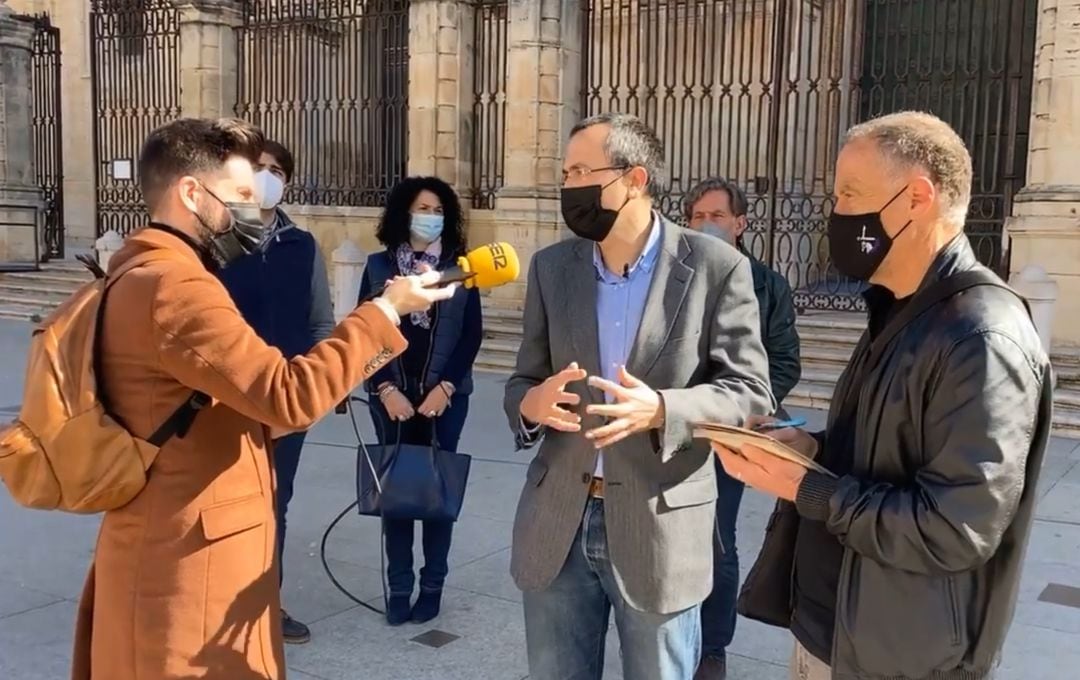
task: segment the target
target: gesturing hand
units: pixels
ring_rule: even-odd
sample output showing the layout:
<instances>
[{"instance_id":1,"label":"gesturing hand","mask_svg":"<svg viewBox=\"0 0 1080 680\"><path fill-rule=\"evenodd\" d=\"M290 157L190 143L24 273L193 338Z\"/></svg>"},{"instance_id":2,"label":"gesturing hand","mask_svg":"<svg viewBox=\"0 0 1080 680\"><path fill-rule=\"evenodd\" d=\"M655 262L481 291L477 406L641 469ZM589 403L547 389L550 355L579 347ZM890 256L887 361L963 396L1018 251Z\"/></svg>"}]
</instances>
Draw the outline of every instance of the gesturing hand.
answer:
<instances>
[{"instance_id":1,"label":"gesturing hand","mask_svg":"<svg viewBox=\"0 0 1080 680\"><path fill-rule=\"evenodd\" d=\"M563 370L550 377L540 384L528 390L520 405L520 414L526 421L548 427L563 432L580 432L581 416L564 408L563 405L579 405L581 396L565 391L566 386L571 382L582 380L587 377L586 371L573 362Z\"/></svg>"},{"instance_id":2,"label":"gesturing hand","mask_svg":"<svg viewBox=\"0 0 1080 680\"><path fill-rule=\"evenodd\" d=\"M605 392L614 399L615 403L602 405L596 404L587 407L587 413L615 419L605 425L589 431L586 436L593 441L598 449L610 446L635 433L657 428L663 423L664 415L663 403L658 393L641 381L628 373L625 367L619 367L619 384L594 376L589 379L589 384Z\"/></svg>"}]
</instances>

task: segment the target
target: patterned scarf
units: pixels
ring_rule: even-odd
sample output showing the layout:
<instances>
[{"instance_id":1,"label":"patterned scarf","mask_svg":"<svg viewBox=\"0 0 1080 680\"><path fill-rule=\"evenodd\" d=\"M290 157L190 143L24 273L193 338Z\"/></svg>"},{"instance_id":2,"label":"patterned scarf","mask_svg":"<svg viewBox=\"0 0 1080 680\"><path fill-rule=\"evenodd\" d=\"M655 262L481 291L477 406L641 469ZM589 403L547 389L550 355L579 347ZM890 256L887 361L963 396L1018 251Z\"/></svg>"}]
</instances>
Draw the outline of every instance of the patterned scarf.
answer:
<instances>
[{"instance_id":1,"label":"patterned scarf","mask_svg":"<svg viewBox=\"0 0 1080 680\"><path fill-rule=\"evenodd\" d=\"M419 267L422 263L434 268L440 263L442 251L440 238L428 245L423 253L417 254L410 243L406 242L396 248L395 254L399 272L403 275L420 274ZM410 313L410 318L413 324L425 329L431 329L431 314L427 311Z\"/></svg>"}]
</instances>

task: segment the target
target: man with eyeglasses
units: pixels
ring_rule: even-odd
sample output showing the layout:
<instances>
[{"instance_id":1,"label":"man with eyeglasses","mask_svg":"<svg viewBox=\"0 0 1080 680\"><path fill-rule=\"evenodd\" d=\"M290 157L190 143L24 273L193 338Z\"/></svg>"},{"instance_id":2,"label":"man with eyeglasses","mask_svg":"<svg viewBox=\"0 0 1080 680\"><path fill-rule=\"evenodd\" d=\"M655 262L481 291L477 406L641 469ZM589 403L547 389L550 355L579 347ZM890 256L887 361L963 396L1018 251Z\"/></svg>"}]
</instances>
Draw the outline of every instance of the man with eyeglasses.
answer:
<instances>
[{"instance_id":1,"label":"man with eyeglasses","mask_svg":"<svg viewBox=\"0 0 1080 680\"><path fill-rule=\"evenodd\" d=\"M515 371L505 387L505 409L520 449L540 445L530 464L515 520L511 570L523 594L530 676L533 680L598 679L602 676L606 633L612 612L620 639L623 676L628 680L692 680L701 646L700 605L712 587L712 536L717 492L714 463L706 444L692 440L692 424L700 420L740 425L747 417L774 411L749 261L718 240L683 229L660 216L653 203L664 185L664 150L655 133L636 116L609 114L586 119L573 128L565 153L561 207L564 220L576 237L541 250L531 264L525 304L523 336Z\"/></svg>"}]
</instances>

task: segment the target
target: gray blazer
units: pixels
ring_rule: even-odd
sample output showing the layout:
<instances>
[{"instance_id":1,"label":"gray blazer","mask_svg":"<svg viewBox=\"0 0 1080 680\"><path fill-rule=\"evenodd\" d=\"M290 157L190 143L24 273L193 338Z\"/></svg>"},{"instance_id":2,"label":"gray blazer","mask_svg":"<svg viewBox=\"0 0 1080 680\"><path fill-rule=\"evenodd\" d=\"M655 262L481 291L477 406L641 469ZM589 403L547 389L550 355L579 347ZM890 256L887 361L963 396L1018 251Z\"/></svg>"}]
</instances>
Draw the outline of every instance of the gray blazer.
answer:
<instances>
[{"instance_id":1,"label":"gray blazer","mask_svg":"<svg viewBox=\"0 0 1080 680\"><path fill-rule=\"evenodd\" d=\"M692 422L703 420L739 424L749 415L771 413L775 405L769 387L767 359L760 336L759 314L749 260L721 240L686 230L664 220L661 246L639 331L627 364L628 371L661 393L666 409L664 430L632 436L604 451L605 513L609 551L622 595L635 609L663 614L680 611L702 602L712 588L712 539L717 491L713 461L708 445L692 439ZM521 344L514 373L506 385L504 407L512 429L518 434L520 402L529 389L576 360L591 375L600 375L596 307L597 283L590 242L575 238L546 247L534 256L529 273ZM511 570L518 587L528 592L549 587L562 568L581 522L597 454L582 433L570 434L548 431L528 469L515 520ZM580 382L567 387L582 396L581 414L588 403L604 403L603 393ZM584 430L603 424L602 418L584 415Z\"/></svg>"}]
</instances>

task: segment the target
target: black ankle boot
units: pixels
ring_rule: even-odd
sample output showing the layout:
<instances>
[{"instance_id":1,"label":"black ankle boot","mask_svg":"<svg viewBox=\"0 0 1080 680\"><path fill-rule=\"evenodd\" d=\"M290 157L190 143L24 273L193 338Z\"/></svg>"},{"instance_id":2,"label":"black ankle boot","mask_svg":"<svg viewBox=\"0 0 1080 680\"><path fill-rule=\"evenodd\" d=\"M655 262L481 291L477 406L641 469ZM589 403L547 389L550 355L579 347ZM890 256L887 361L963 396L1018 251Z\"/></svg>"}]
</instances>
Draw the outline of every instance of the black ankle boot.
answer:
<instances>
[{"instance_id":1,"label":"black ankle boot","mask_svg":"<svg viewBox=\"0 0 1080 680\"><path fill-rule=\"evenodd\" d=\"M387 607L386 616L388 624L392 626L397 626L401 625L410 619L410 595L390 595Z\"/></svg>"},{"instance_id":2,"label":"black ankle boot","mask_svg":"<svg viewBox=\"0 0 1080 680\"><path fill-rule=\"evenodd\" d=\"M421 591L411 613L411 620L416 623L425 623L437 617L440 611L441 599L442 591Z\"/></svg>"}]
</instances>

